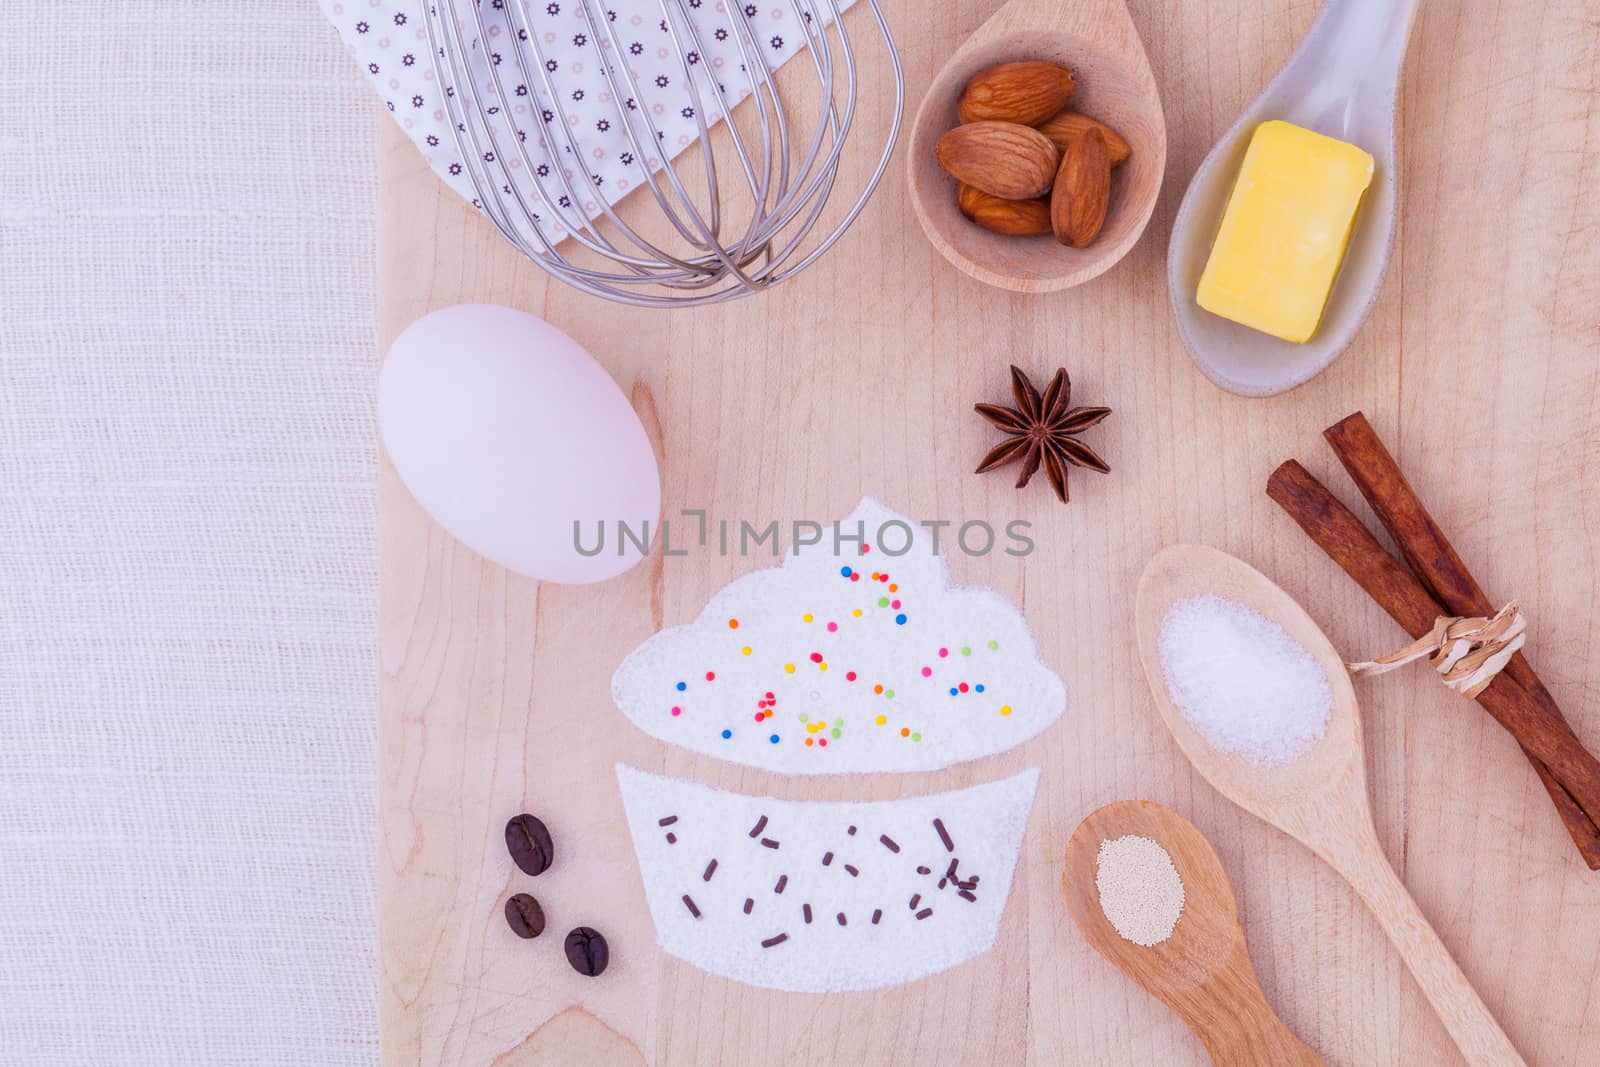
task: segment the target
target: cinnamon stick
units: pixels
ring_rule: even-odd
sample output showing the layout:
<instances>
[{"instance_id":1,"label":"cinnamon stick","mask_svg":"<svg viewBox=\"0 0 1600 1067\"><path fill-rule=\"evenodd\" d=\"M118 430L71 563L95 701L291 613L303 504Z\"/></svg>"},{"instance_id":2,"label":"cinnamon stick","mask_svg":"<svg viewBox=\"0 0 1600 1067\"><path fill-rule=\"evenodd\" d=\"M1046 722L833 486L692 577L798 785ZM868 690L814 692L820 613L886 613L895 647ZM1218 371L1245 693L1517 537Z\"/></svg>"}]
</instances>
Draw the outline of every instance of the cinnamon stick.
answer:
<instances>
[{"instance_id":1,"label":"cinnamon stick","mask_svg":"<svg viewBox=\"0 0 1600 1067\"><path fill-rule=\"evenodd\" d=\"M1358 411L1326 430L1323 435L1421 583L1454 616L1491 616L1497 610L1421 500L1364 414ZM1534 764L1591 868L1600 869L1600 827L1584 816L1569 794L1557 795L1546 767L1534 759ZM1556 701L1520 652L1504 668L1535 702L1572 732Z\"/></svg>"},{"instance_id":2,"label":"cinnamon stick","mask_svg":"<svg viewBox=\"0 0 1600 1067\"><path fill-rule=\"evenodd\" d=\"M1297 462L1290 460L1279 467L1268 480L1268 493L1413 639L1430 630L1436 618L1447 612L1405 567L1384 549L1358 518ZM1518 740L1526 752L1546 765L1558 809L1562 809L1562 795L1582 810L1591 826L1600 825L1600 763L1588 754L1558 715L1552 716L1520 683L1504 672L1477 697L1479 703ZM1600 869L1600 848L1591 848L1591 839L1573 834L1586 861L1593 869Z\"/></svg>"}]
</instances>

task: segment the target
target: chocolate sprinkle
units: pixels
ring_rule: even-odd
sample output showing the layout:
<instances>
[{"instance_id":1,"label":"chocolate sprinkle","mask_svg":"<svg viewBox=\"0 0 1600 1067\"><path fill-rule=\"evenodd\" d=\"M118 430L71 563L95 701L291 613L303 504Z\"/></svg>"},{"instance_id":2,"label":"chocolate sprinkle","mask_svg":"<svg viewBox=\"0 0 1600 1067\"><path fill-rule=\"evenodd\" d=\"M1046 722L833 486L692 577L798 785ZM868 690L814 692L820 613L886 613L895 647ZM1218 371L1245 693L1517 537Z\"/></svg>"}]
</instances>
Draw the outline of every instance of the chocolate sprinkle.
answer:
<instances>
[{"instance_id":1,"label":"chocolate sprinkle","mask_svg":"<svg viewBox=\"0 0 1600 1067\"><path fill-rule=\"evenodd\" d=\"M786 874L782 874L778 879L774 889L774 894L782 894L787 883L788 879Z\"/></svg>"},{"instance_id":2,"label":"chocolate sprinkle","mask_svg":"<svg viewBox=\"0 0 1600 1067\"><path fill-rule=\"evenodd\" d=\"M772 937L766 939L761 942L762 948L770 948L782 943L788 939L787 933L780 933Z\"/></svg>"},{"instance_id":3,"label":"chocolate sprinkle","mask_svg":"<svg viewBox=\"0 0 1600 1067\"><path fill-rule=\"evenodd\" d=\"M768 817L763 814L758 819L755 825L749 833L750 838L757 838L768 823Z\"/></svg>"},{"instance_id":4,"label":"chocolate sprinkle","mask_svg":"<svg viewBox=\"0 0 1600 1067\"><path fill-rule=\"evenodd\" d=\"M900 846L894 841L886 835L880 835L879 841L893 853L900 853Z\"/></svg>"},{"instance_id":5,"label":"chocolate sprinkle","mask_svg":"<svg viewBox=\"0 0 1600 1067\"><path fill-rule=\"evenodd\" d=\"M702 877L703 881L708 882L711 880L718 866L718 861L713 857L704 870Z\"/></svg>"},{"instance_id":6,"label":"chocolate sprinkle","mask_svg":"<svg viewBox=\"0 0 1600 1067\"><path fill-rule=\"evenodd\" d=\"M847 926L847 921L845 913L841 912L837 914L837 921L840 926Z\"/></svg>"},{"instance_id":7,"label":"chocolate sprinkle","mask_svg":"<svg viewBox=\"0 0 1600 1067\"><path fill-rule=\"evenodd\" d=\"M910 899L908 906L912 910L916 909L921 899L921 894L914 894Z\"/></svg>"},{"instance_id":8,"label":"chocolate sprinkle","mask_svg":"<svg viewBox=\"0 0 1600 1067\"><path fill-rule=\"evenodd\" d=\"M759 843L764 847L775 850L780 847L780 843L776 840L769 838L762 838Z\"/></svg>"},{"instance_id":9,"label":"chocolate sprinkle","mask_svg":"<svg viewBox=\"0 0 1600 1067\"><path fill-rule=\"evenodd\" d=\"M694 918L699 919L701 916L701 912L693 900L688 894L684 894L681 899L687 909Z\"/></svg>"},{"instance_id":10,"label":"chocolate sprinkle","mask_svg":"<svg viewBox=\"0 0 1600 1067\"><path fill-rule=\"evenodd\" d=\"M667 832L665 839L667 844L675 844L677 840L676 836L673 832Z\"/></svg>"},{"instance_id":11,"label":"chocolate sprinkle","mask_svg":"<svg viewBox=\"0 0 1600 1067\"><path fill-rule=\"evenodd\" d=\"M846 863L843 867L844 870L853 877L859 877L859 870L854 866Z\"/></svg>"},{"instance_id":12,"label":"chocolate sprinkle","mask_svg":"<svg viewBox=\"0 0 1600 1067\"><path fill-rule=\"evenodd\" d=\"M937 889L941 890L945 889L948 883L948 878L941 878L937 885Z\"/></svg>"},{"instance_id":13,"label":"chocolate sprinkle","mask_svg":"<svg viewBox=\"0 0 1600 1067\"><path fill-rule=\"evenodd\" d=\"M919 866L916 869L918 874L921 875L926 876L931 874L931 870L928 866Z\"/></svg>"},{"instance_id":14,"label":"chocolate sprinkle","mask_svg":"<svg viewBox=\"0 0 1600 1067\"><path fill-rule=\"evenodd\" d=\"M918 920L922 920L928 917L933 913L933 909L930 907L917 912L914 917Z\"/></svg>"},{"instance_id":15,"label":"chocolate sprinkle","mask_svg":"<svg viewBox=\"0 0 1600 1067\"><path fill-rule=\"evenodd\" d=\"M958 894L958 896L970 902L974 902L978 899L970 890L962 889Z\"/></svg>"},{"instance_id":16,"label":"chocolate sprinkle","mask_svg":"<svg viewBox=\"0 0 1600 1067\"><path fill-rule=\"evenodd\" d=\"M874 909L871 921L873 925L877 925L880 921L882 916L882 909Z\"/></svg>"},{"instance_id":17,"label":"chocolate sprinkle","mask_svg":"<svg viewBox=\"0 0 1600 1067\"><path fill-rule=\"evenodd\" d=\"M821 862L823 866L829 866L834 858L834 853L831 851L827 851L823 856Z\"/></svg>"},{"instance_id":18,"label":"chocolate sprinkle","mask_svg":"<svg viewBox=\"0 0 1600 1067\"><path fill-rule=\"evenodd\" d=\"M753 907L753 898L746 898L744 903L743 910L744 914L748 915L751 914Z\"/></svg>"},{"instance_id":19,"label":"chocolate sprinkle","mask_svg":"<svg viewBox=\"0 0 1600 1067\"><path fill-rule=\"evenodd\" d=\"M675 815L671 815L658 820L658 826L663 827L671 826L678 821L678 817Z\"/></svg>"},{"instance_id":20,"label":"chocolate sprinkle","mask_svg":"<svg viewBox=\"0 0 1600 1067\"><path fill-rule=\"evenodd\" d=\"M847 834L853 836L857 833L857 827L853 825L847 826Z\"/></svg>"},{"instance_id":21,"label":"chocolate sprinkle","mask_svg":"<svg viewBox=\"0 0 1600 1067\"><path fill-rule=\"evenodd\" d=\"M809 903L805 903L802 907L804 923L811 924L813 916L811 907Z\"/></svg>"},{"instance_id":22,"label":"chocolate sprinkle","mask_svg":"<svg viewBox=\"0 0 1600 1067\"><path fill-rule=\"evenodd\" d=\"M935 818L932 824L948 853L954 851L953 842L940 818Z\"/></svg>"},{"instance_id":23,"label":"chocolate sprinkle","mask_svg":"<svg viewBox=\"0 0 1600 1067\"><path fill-rule=\"evenodd\" d=\"M952 880L957 880L957 873L958 859L952 858L948 867L945 873L945 877Z\"/></svg>"}]
</instances>

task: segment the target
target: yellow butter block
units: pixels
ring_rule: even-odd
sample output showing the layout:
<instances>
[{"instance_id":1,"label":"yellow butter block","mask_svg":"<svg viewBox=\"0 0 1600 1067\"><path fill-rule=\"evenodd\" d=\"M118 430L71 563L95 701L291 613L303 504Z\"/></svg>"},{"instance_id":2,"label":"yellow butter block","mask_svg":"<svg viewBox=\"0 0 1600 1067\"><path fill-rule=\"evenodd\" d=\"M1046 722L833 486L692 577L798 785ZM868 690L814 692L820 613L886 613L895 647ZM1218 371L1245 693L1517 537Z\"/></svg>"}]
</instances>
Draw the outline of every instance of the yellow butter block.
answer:
<instances>
[{"instance_id":1,"label":"yellow butter block","mask_svg":"<svg viewBox=\"0 0 1600 1067\"><path fill-rule=\"evenodd\" d=\"M1372 155L1353 145L1280 120L1263 122L1253 134L1198 287L1197 302L1207 311L1294 343L1304 343L1314 335L1344 254L1358 206L1375 170Z\"/></svg>"}]
</instances>

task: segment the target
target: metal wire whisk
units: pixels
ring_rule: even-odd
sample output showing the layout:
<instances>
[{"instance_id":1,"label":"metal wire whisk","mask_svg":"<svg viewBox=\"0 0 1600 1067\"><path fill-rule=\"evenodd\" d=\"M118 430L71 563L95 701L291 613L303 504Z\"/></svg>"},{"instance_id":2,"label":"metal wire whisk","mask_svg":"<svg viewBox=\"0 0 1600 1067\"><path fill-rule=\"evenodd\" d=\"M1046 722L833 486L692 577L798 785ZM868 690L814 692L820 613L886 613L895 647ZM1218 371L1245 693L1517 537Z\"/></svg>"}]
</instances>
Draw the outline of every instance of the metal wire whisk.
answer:
<instances>
[{"instance_id":1,"label":"metal wire whisk","mask_svg":"<svg viewBox=\"0 0 1600 1067\"><path fill-rule=\"evenodd\" d=\"M586 165L584 145L526 0L426 0L426 31L462 163L477 194L475 203L507 239L545 270L584 292L640 306L682 306L725 301L773 287L817 261L859 215L886 169L904 112L902 67L878 0L864 0L881 35L894 76L894 116L869 179L839 221L819 236L811 236L833 191L847 135L856 116L857 58L842 21L839 0L783 0L804 40L792 60L813 70L817 95L815 123L800 124L785 106L750 19L756 8L729 0L713 9L702 0L605 0L617 6L659 11L675 70L682 70L671 110L696 119L698 146L703 176L686 182L653 115L662 89L642 83L627 61L616 11L597 0L575 0L587 29L585 48L604 77L639 178L665 216L667 243L648 238L619 216ZM736 179L719 174L710 132L720 113L738 166ZM740 69L712 71L702 62L709 34L725 49L731 35ZM517 91L534 93L533 106L512 107ZM736 123L733 108L745 97L749 100Z\"/></svg>"}]
</instances>

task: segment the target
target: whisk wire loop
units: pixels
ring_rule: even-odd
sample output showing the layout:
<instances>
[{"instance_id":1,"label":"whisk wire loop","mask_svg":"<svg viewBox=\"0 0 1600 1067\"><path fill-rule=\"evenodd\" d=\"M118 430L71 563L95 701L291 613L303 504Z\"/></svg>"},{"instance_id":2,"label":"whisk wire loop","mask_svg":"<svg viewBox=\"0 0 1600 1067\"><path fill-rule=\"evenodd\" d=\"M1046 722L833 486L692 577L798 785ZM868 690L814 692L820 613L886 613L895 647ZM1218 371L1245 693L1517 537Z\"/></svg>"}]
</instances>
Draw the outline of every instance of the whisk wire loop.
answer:
<instances>
[{"instance_id":1,"label":"whisk wire loop","mask_svg":"<svg viewBox=\"0 0 1600 1067\"><path fill-rule=\"evenodd\" d=\"M586 27L584 53L594 58L617 116L612 141L627 143L621 160L648 190L662 225L651 226L651 236L616 209L600 174L591 174L577 115L564 104L558 69L526 0L429 0L425 8L426 35L464 172L476 194L474 203L509 242L562 281L596 296L645 307L722 302L779 284L817 261L857 218L886 170L904 113L904 74L879 0L862 0L883 43L894 83L893 114L875 164L856 197L830 230L815 233L838 181L846 141L856 120L861 70L837 0L787 0L812 77L801 88L817 93L814 119L796 125L796 92L781 90L745 6L729 2L720 17L692 0L655 0L667 68L656 86L679 82L676 99L641 83L613 11L596 0L574 0ZM670 106L692 123L699 150L687 154L704 174L687 181L673 157L688 146L688 131L671 143L657 118ZM708 61L707 32L714 28L722 50L715 67ZM714 147L711 130L720 121L725 128L725 152Z\"/></svg>"}]
</instances>

